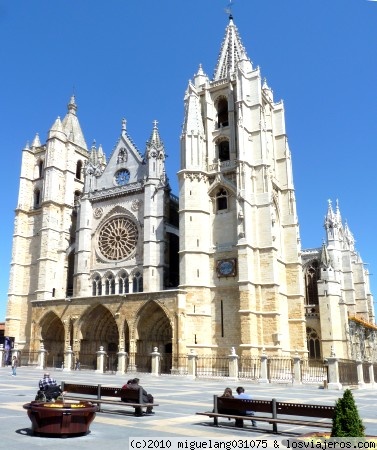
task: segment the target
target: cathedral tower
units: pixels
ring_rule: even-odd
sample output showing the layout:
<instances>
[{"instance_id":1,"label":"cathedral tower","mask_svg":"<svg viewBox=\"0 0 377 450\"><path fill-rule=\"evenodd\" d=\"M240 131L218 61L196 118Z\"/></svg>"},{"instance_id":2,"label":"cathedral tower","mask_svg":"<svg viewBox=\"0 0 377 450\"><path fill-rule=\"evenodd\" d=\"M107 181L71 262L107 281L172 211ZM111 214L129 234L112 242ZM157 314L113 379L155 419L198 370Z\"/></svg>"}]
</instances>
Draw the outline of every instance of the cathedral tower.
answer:
<instances>
[{"instance_id":1,"label":"cathedral tower","mask_svg":"<svg viewBox=\"0 0 377 450\"><path fill-rule=\"evenodd\" d=\"M42 145L37 134L31 146L27 145L23 151L18 202L16 212L6 326L8 335L17 337L20 343L30 338L31 302L63 298L72 295L76 217L75 203L82 193L83 187L83 167L88 157L87 146L76 114L77 106L73 96L68 105L68 111L62 122L59 116L49 131L46 143Z\"/></svg>"},{"instance_id":2,"label":"cathedral tower","mask_svg":"<svg viewBox=\"0 0 377 450\"><path fill-rule=\"evenodd\" d=\"M193 80L189 82L185 97L185 117L181 140L181 167L179 172L180 202L180 287L188 291L187 308L191 322L188 333L197 345L207 348L224 347L240 344L241 349L252 354L258 354L264 349L268 352L287 354L294 350L306 352L303 292L300 258L300 243L290 155L286 134L283 102L274 102L272 90L261 77L259 68L254 68L247 55L232 17L230 17L213 78L209 78L200 66Z\"/></svg>"}]
</instances>

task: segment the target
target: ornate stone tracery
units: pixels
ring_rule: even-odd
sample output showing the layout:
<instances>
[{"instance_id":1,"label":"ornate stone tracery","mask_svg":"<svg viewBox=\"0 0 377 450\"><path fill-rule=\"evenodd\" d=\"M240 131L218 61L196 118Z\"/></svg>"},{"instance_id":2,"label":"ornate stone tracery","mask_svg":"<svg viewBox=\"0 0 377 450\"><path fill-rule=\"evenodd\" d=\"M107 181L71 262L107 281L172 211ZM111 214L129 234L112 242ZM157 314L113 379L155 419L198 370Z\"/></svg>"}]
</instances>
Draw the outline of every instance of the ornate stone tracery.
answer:
<instances>
[{"instance_id":1,"label":"ornate stone tracery","mask_svg":"<svg viewBox=\"0 0 377 450\"><path fill-rule=\"evenodd\" d=\"M114 261L122 260L130 256L134 251L136 247L138 238L138 230L136 224L130 219L126 217L118 217L108 221L108 222L104 224L99 233L98 244L101 254L107 259Z\"/></svg>"}]
</instances>

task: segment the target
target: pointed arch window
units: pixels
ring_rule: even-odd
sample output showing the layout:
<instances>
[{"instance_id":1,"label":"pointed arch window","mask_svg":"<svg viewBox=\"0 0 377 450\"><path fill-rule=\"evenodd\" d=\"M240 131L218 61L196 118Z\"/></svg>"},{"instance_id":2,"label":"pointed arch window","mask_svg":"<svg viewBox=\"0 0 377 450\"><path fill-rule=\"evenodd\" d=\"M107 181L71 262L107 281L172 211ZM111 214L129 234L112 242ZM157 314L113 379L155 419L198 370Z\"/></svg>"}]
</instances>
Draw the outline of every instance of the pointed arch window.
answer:
<instances>
[{"instance_id":1,"label":"pointed arch window","mask_svg":"<svg viewBox=\"0 0 377 450\"><path fill-rule=\"evenodd\" d=\"M120 294L124 294L129 293L129 278L127 273L126 272L122 272L119 277L118 292Z\"/></svg>"},{"instance_id":2,"label":"pointed arch window","mask_svg":"<svg viewBox=\"0 0 377 450\"><path fill-rule=\"evenodd\" d=\"M227 99L223 97L219 101L217 105L217 112L218 126L219 128L228 126L229 124L228 111L228 103Z\"/></svg>"},{"instance_id":3,"label":"pointed arch window","mask_svg":"<svg viewBox=\"0 0 377 450\"><path fill-rule=\"evenodd\" d=\"M92 283L92 295L94 296L98 296L102 295L102 286L101 277L98 275L96 275Z\"/></svg>"},{"instance_id":4,"label":"pointed arch window","mask_svg":"<svg viewBox=\"0 0 377 450\"><path fill-rule=\"evenodd\" d=\"M218 158L220 161L221 162L225 161L229 161L230 157L230 152L229 141L225 140L222 140L218 145Z\"/></svg>"},{"instance_id":5,"label":"pointed arch window","mask_svg":"<svg viewBox=\"0 0 377 450\"><path fill-rule=\"evenodd\" d=\"M226 211L228 208L228 195L227 191L223 188L220 188L216 195L216 210L217 212L222 211Z\"/></svg>"},{"instance_id":6,"label":"pointed arch window","mask_svg":"<svg viewBox=\"0 0 377 450\"><path fill-rule=\"evenodd\" d=\"M143 278L140 272L136 272L136 273L133 278L133 292L143 292Z\"/></svg>"},{"instance_id":7,"label":"pointed arch window","mask_svg":"<svg viewBox=\"0 0 377 450\"><path fill-rule=\"evenodd\" d=\"M321 359L321 350L320 339L316 330L312 328L308 327L307 326L306 332L307 342L307 346L309 354L309 358L312 359Z\"/></svg>"},{"instance_id":8,"label":"pointed arch window","mask_svg":"<svg viewBox=\"0 0 377 450\"><path fill-rule=\"evenodd\" d=\"M105 295L111 295L115 294L115 280L113 275L111 274L109 274L106 279L105 282Z\"/></svg>"},{"instance_id":9,"label":"pointed arch window","mask_svg":"<svg viewBox=\"0 0 377 450\"><path fill-rule=\"evenodd\" d=\"M81 160L78 160L76 166L76 179L81 180L82 174L82 168L83 164Z\"/></svg>"},{"instance_id":10,"label":"pointed arch window","mask_svg":"<svg viewBox=\"0 0 377 450\"><path fill-rule=\"evenodd\" d=\"M305 284L306 294L305 303L308 305L318 305L319 301L318 296L318 290L319 270L319 264L317 260L314 260L306 270L305 275Z\"/></svg>"},{"instance_id":11,"label":"pointed arch window","mask_svg":"<svg viewBox=\"0 0 377 450\"><path fill-rule=\"evenodd\" d=\"M41 205L41 192L39 188L36 188L34 191L34 208L39 208Z\"/></svg>"}]
</instances>

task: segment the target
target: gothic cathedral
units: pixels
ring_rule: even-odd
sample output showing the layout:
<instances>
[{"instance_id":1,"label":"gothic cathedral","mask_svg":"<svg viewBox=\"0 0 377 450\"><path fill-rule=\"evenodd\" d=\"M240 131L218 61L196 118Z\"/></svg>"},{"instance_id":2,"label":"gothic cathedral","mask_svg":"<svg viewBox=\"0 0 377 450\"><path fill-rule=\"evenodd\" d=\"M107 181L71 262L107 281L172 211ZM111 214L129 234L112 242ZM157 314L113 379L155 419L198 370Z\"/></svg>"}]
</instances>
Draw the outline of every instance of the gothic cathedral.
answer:
<instances>
[{"instance_id":1,"label":"gothic cathedral","mask_svg":"<svg viewBox=\"0 0 377 450\"><path fill-rule=\"evenodd\" d=\"M352 350L352 322L374 334L374 314L368 274L355 250L351 233L341 225L340 212L334 213L330 204L326 219L327 244L320 249L301 251L290 151L287 140L283 103L274 101L272 90L248 57L232 18L230 16L213 78L209 78L200 66L185 93L185 113L180 145L179 196L173 195L165 168L165 148L155 121L143 153L136 147L123 120L119 137L111 155L107 159L101 146L88 148L78 118L75 97L71 98L64 120L56 119L43 145L38 136L23 150L18 204L16 211L5 335L14 337L20 351L34 353L43 345L47 352L49 365L63 359L68 348L89 368L101 345L114 362L119 354L128 354L128 370L137 370L145 366L149 354L156 346L162 354L165 371L179 370L180 358L192 351L204 355L228 355L232 346L240 356L274 355L289 356L297 353L304 357L321 358L335 350L340 357L353 357L365 343L369 335Z\"/></svg>"}]
</instances>

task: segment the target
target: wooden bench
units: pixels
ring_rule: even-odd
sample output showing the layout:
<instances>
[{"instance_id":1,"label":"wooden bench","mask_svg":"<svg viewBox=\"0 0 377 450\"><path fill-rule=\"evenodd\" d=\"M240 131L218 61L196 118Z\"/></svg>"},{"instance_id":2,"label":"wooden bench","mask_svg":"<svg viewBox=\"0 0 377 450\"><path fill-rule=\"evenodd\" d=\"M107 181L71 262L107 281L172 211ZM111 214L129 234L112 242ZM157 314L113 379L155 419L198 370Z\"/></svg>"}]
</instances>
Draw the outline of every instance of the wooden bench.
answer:
<instances>
[{"instance_id":1,"label":"wooden bench","mask_svg":"<svg viewBox=\"0 0 377 450\"><path fill-rule=\"evenodd\" d=\"M80 384L75 384L63 382L61 384L61 388L63 392L63 398L78 401L89 401L99 406L99 412L103 412L102 406L103 404L129 407L135 408L135 416L142 416L142 408L158 406L158 404L152 403L147 403L143 402L142 388L134 389L124 389L117 387L104 386L100 384L96 385ZM126 399L126 401L120 400L122 399Z\"/></svg>"},{"instance_id":2,"label":"wooden bench","mask_svg":"<svg viewBox=\"0 0 377 450\"><path fill-rule=\"evenodd\" d=\"M289 402L280 402L275 399L269 400L252 400L232 398L228 398L215 395L213 411L201 412L195 413L199 415L205 415L212 418L215 426L218 426L218 418L228 418L236 420L236 426L243 427L243 421L247 420L259 422L266 422L272 425L272 432L277 433L277 423L289 424L313 427L331 428L332 424L331 420L333 416L335 407L327 405L321 405L305 404ZM247 411L253 411L255 415L246 415ZM325 421L314 420L317 419L325 419ZM267 415L261 415L256 413L264 413ZM296 416L291 418L286 416ZM313 418L313 421L308 419ZM301 419L302 416L305 420Z\"/></svg>"}]
</instances>

